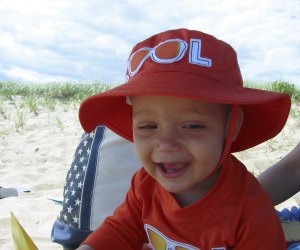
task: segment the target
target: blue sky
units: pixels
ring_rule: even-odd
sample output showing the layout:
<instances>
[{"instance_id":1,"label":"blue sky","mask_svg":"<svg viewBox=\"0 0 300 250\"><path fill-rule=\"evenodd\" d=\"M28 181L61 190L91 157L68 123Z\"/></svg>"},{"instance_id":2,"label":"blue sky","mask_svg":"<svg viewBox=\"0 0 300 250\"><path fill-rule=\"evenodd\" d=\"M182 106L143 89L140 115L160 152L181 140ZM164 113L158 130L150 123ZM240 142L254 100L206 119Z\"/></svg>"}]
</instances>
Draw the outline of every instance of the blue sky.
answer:
<instances>
[{"instance_id":1,"label":"blue sky","mask_svg":"<svg viewBox=\"0 0 300 250\"><path fill-rule=\"evenodd\" d=\"M285 80L300 86L300 0L201 0L179 0L175 1L165 0L66 0L0 0L0 80L13 80L29 82L67 81L80 82L97 80L107 83L123 83L127 58L133 46L138 42L154 34L165 30L183 27L200 30L213 35L231 44L237 52L241 69L244 79L259 82L264 81Z\"/></svg>"}]
</instances>

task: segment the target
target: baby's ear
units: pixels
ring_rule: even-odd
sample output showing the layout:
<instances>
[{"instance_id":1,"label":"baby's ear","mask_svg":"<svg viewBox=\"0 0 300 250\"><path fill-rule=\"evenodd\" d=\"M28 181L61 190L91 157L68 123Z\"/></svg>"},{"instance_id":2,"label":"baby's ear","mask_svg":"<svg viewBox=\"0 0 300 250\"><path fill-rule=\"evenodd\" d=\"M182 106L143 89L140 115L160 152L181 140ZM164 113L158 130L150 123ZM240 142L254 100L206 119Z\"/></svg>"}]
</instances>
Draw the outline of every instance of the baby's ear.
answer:
<instances>
[{"instance_id":1,"label":"baby's ear","mask_svg":"<svg viewBox=\"0 0 300 250\"><path fill-rule=\"evenodd\" d=\"M233 139L233 141L235 141L240 131L244 118L244 113L242 108L240 106L239 109L238 114L236 127Z\"/></svg>"}]
</instances>

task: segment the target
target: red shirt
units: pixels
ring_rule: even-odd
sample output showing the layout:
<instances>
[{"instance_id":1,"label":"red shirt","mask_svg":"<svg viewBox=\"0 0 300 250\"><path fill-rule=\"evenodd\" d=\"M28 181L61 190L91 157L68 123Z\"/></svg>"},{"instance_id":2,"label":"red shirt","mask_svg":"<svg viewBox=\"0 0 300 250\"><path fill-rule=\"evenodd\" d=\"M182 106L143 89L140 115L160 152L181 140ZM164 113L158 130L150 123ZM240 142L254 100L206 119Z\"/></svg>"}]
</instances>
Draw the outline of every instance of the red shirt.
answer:
<instances>
[{"instance_id":1,"label":"red shirt","mask_svg":"<svg viewBox=\"0 0 300 250\"><path fill-rule=\"evenodd\" d=\"M247 171L244 165L231 155L224 163L220 176L214 186L204 198L186 207L180 207L170 193L166 191L143 169L139 170L133 178L131 187L124 202L115 212L113 216L107 218L104 223L83 242L97 249L128 250L141 249L144 242L150 242L155 250L183 249L220 250L230 249L239 250L267 250L286 249L284 236L282 228L271 201L254 176Z\"/></svg>"}]
</instances>

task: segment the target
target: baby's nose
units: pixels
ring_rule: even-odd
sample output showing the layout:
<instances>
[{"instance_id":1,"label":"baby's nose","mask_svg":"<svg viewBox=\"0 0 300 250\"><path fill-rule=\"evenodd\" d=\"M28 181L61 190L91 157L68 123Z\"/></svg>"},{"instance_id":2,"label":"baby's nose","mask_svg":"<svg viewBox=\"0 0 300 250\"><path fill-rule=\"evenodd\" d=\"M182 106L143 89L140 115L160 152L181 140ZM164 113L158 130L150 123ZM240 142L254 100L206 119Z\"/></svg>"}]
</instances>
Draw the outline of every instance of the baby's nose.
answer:
<instances>
[{"instance_id":1,"label":"baby's nose","mask_svg":"<svg viewBox=\"0 0 300 250\"><path fill-rule=\"evenodd\" d=\"M180 144L178 140L178 136L175 135L177 134L172 133L168 132L170 133L166 133L159 137L157 141L157 147L158 151L163 152L171 152L180 150Z\"/></svg>"}]
</instances>

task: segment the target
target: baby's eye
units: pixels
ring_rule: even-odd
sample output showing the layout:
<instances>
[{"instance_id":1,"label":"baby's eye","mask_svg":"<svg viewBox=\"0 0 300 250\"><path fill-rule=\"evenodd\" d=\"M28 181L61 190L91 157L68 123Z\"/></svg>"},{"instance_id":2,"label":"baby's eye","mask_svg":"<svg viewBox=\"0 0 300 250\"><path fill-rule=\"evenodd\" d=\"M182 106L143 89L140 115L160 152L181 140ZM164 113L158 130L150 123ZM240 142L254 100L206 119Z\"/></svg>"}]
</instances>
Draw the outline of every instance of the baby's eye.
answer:
<instances>
[{"instance_id":1,"label":"baby's eye","mask_svg":"<svg viewBox=\"0 0 300 250\"><path fill-rule=\"evenodd\" d=\"M152 130L157 128L158 127L154 124L146 124L142 125L139 125L138 128L140 130Z\"/></svg>"},{"instance_id":2,"label":"baby's eye","mask_svg":"<svg viewBox=\"0 0 300 250\"><path fill-rule=\"evenodd\" d=\"M186 129L199 129L204 128L204 125L200 124L186 124L182 127Z\"/></svg>"}]
</instances>

